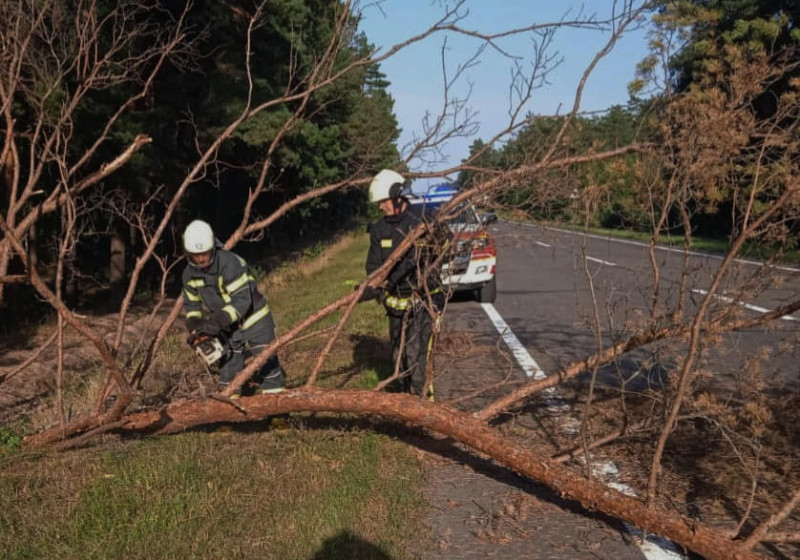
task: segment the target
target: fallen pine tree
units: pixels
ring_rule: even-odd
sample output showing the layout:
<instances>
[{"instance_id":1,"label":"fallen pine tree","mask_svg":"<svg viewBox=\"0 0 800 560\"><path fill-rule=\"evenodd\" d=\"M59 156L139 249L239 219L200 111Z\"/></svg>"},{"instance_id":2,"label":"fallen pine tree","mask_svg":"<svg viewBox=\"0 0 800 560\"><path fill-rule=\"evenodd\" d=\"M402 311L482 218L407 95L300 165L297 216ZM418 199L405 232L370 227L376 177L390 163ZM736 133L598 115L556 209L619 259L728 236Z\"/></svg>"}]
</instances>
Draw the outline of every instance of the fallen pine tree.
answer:
<instances>
[{"instance_id":1,"label":"fallen pine tree","mask_svg":"<svg viewBox=\"0 0 800 560\"><path fill-rule=\"evenodd\" d=\"M550 488L565 498L579 503L586 509L603 513L670 540L708 559L754 559L760 557L751 550L753 543L733 540L718 530L659 508L649 508L640 500L611 489L599 480L587 478L558 463L535 455L474 416L443 405L420 400L410 395L358 390L303 389L275 395L263 395L232 400L222 397L203 398L178 401L156 410L132 414L58 445L73 445L101 432L113 431L157 435L175 433L208 424L223 422L230 423L258 421L273 415L296 412L329 412L361 415L401 421L453 438L521 475L532 479ZM29 446L45 446L53 442L44 433L27 437L25 443Z\"/></svg>"}]
</instances>

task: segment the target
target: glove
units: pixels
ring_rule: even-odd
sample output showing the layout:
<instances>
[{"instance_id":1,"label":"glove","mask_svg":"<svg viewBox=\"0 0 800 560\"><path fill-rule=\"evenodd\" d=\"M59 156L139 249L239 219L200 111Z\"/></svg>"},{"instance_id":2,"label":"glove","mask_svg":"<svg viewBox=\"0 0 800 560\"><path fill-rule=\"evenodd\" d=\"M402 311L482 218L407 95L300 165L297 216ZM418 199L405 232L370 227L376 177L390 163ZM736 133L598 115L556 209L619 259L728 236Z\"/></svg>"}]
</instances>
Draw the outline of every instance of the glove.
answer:
<instances>
[{"instance_id":1,"label":"glove","mask_svg":"<svg viewBox=\"0 0 800 560\"><path fill-rule=\"evenodd\" d=\"M188 318L185 322L187 329L191 334L199 330L202 324L203 320L198 317L194 317Z\"/></svg>"},{"instance_id":2,"label":"glove","mask_svg":"<svg viewBox=\"0 0 800 560\"><path fill-rule=\"evenodd\" d=\"M198 329L198 330L191 331L186 340L187 344L193 349L209 337L206 335Z\"/></svg>"},{"instance_id":3,"label":"glove","mask_svg":"<svg viewBox=\"0 0 800 560\"><path fill-rule=\"evenodd\" d=\"M207 335L212 337L216 337L220 333L221 329L217 323L209 319L203 319L196 333Z\"/></svg>"},{"instance_id":4,"label":"glove","mask_svg":"<svg viewBox=\"0 0 800 560\"><path fill-rule=\"evenodd\" d=\"M379 288L376 288L371 286L367 286L359 298L359 302L370 301L378 298L382 294L383 290ZM359 286L356 286L356 292L359 288Z\"/></svg>"},{"instance_id":5,"label":"glove","mask_svg":"<svg viewBox=\"0 0 800 560\"><path fill-rule=\"evenodd\" d=\"M200 325L197 331L204 333L213 337L217 337L231 322L229 316L223 311L218 311L211 314L209 318L202 320Z\"/></svg>"}]
</instances>

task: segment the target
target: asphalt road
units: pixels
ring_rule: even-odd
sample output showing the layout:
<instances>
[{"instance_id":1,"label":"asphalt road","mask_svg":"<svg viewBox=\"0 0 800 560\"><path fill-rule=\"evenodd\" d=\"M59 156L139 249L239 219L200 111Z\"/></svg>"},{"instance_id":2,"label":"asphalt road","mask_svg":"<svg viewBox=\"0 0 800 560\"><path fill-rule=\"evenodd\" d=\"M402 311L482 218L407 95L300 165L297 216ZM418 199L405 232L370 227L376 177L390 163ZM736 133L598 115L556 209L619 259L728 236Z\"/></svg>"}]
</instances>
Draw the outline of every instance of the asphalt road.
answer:
<instances>
[{"instance_id":1,"label":"asphalt road","mask_svg":"<svg viewBox=\"0 0 800 560\"><path fill-rule=\"evenodd\" d=\"M456 399L471 395L475 390L503 381L524 383L528 375L543 376L575 360L584 358L646 319L653 300L654 276L646 245L501 221L490 228L498 247L498 297L494 305L483 305L462 296L451 302L445 317L446 341L436 352L437 397ZM429 522L437 533L450 535L442 547L441 558L516 558L521 556L543 558L681 558L680 554L631 538L629 529L563 505L522 520L515 518L501 543L474 535L486 534L486 527L475 529L476 520L487 518L487 512L502 512L509 500L538 496L542 503L558 503L522 480L507 480L480 467L471 474L465 490L455 491L465 483L461 467L446 468L431 481L430 495L440 502ZM714 385L722 393L760 378L771 391L799 388L798 336L800 332L800 313L770 327L720 336L705 348L699 367L715 372ZM800 296L800 270L788 268L765 271L756 263L736 261L722 281L721 296L713 300L714 309L729 308L735 317L752 316ZM691 253L685 263L681 250L656 250L659 273L658 289L661 306L676 307L681 279L691 288L683 303L687 314L695 310L721 261L717 256ZM660 386L668 369L676 367L676 358L656 360L650 348L627 355L618 366L603 369L599 381L618 386L621 376L647 386ZM529 416L528 429L574 431L576 414L554 392L546 397L550 419L542 420L541 409ZM609 485L619 485L624 477L611 463L602 465ZM469 401L472 408L498 397L502 389L492 389ZM755 355L767 356L766 360L752 360ZM733 305L725 297L737 298ZM498 513L492 519L503 520Z\"/></svg>"},{"instance_id":2,"label":"asphalt road","mask_svg":"<svg viewBox=\"0 0 800 560\"><path fill-rule=\"evenodd\" d=\"M648 315L653 295L653 271L646 246L628 241L587 236L523 225L502 223L493 229L499 245L498 298L495 307L544 371L552 371L561 364L589 355L598 345L595 325L600 324L604 342L624 336L629 324L635 324ZM736 382L753 383L753 373L761 373L765 384L773 390L797 389L800 384L797 344L800 333L800 313L767 327L723 335L708 345L700 367L715 372L720 389ZM753 316L800 297L800 270L790 268L774 269L767 275L759 263L737 260L723 279L719 297L713 298L712 309L729 309L736 316ZM682 251L661 249L656 252L659 271L659 294L665 308L675 308L683 269L687 270L687 285L690 290L684 302L687 314L693 312L709 286L721 260L715 256L691 254L685 267ZM754 363L753 356L769 356L761 363Z\"/></svg>"}]
</instances>

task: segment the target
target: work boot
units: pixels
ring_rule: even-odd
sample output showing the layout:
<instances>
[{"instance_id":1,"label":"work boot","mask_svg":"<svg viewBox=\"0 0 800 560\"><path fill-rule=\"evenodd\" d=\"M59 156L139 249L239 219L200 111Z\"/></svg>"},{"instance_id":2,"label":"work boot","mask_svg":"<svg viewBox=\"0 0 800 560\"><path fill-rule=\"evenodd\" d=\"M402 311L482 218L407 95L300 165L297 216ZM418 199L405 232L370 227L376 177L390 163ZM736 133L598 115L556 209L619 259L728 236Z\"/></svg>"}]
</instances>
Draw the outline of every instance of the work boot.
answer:
<instances>
[{"instance_id":1,"label":"work boot","mask_svg":"<svg viewBox=\"0 0 800 560\"><path fill-rule=\"evenodd\" d=\"M285 375L282 368L279 366L272 370L269 374L265 375L261 378L257 394L272 394L281 392L285 390Z\"/></svg>"}]
</instances>

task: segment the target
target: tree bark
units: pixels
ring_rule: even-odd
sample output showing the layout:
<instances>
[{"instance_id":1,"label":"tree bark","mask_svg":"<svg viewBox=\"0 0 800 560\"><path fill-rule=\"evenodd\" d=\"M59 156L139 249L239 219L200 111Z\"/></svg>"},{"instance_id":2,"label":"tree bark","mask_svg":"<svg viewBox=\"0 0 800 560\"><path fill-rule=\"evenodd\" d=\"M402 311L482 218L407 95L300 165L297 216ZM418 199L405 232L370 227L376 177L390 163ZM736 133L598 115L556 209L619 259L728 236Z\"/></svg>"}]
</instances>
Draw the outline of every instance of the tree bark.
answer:
<instances>
[{"instance_id":1,"label":"tree bark","mask_svg":"<svg viewBox=\"0 0 800 560\"><path fill-rule=\"evenodd\" d=\"M114 305L119 305L125 292L126 266L126 239L119 227L112 226L110 238L110 249L108 277L111 291L111 295Z\"/></svg>"},{"instance_id":2,"label":"tree bark","mask_svg":"<svg viewBox=\"0 0 800 560\"><path fill-rule=\"evenodd\" d=\"M122 234L118 229L113 228L110 238L110 255L109 278L112 288L121 284L125 279L126 242Z\"/></svg>"}]
</instances>

